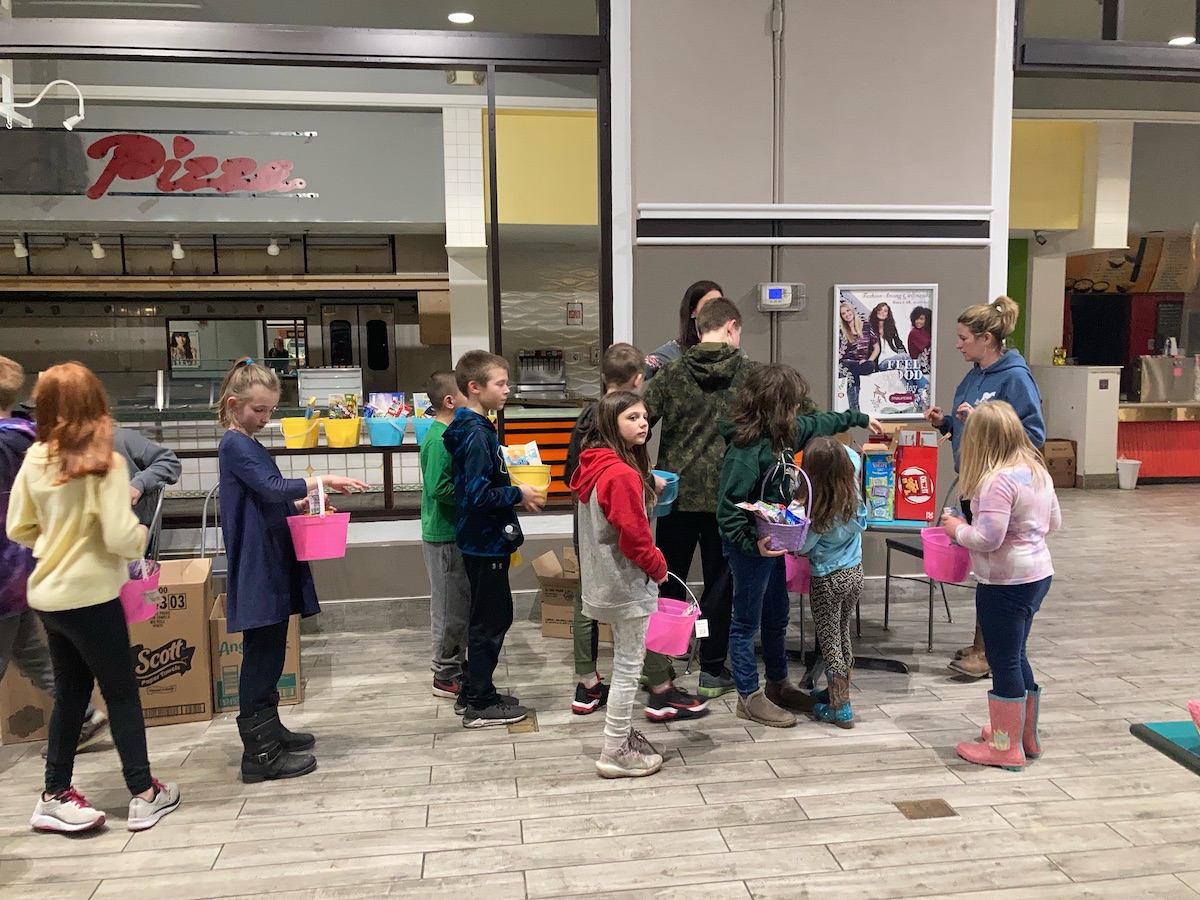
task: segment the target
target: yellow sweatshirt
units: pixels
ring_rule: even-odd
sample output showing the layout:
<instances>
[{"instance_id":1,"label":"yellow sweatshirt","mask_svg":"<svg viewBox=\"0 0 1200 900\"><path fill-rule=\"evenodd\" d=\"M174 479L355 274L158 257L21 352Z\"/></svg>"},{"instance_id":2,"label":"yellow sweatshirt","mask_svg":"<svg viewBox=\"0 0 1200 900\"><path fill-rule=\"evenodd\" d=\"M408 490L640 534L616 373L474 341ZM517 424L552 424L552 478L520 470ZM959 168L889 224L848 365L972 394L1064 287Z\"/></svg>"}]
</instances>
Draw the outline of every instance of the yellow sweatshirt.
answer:
<instances>
[{"instance_id":1,"label":"yellow sweatshirt","mask_svg":"<svg viewBox=\"0 0 1200 900\"><path fill-rule=\"evenodd\" d=\"M106 477L88 476L54 486L60 468L43 443L37 442L30 447L12 488L6 523L8 538L32 549L37 562L28 584L28 603L33 609L51 612L97 605L115 599L127 578L128 563L142 557L147 537L131 507L128 470L123 459L115 452L113 465Z\"/></svg>"}]
</instances>

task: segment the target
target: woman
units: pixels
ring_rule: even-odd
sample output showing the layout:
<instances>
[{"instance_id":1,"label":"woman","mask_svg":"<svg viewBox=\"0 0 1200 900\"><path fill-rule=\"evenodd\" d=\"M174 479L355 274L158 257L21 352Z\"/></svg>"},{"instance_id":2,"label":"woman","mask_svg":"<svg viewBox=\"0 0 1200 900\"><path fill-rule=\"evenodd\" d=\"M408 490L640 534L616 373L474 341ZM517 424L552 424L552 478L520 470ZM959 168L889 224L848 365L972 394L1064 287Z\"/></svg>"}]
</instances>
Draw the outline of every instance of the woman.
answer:
<instances>
[{"instance_id":1,"label":"woman","mask_svg":"<svg viewBox=\"0 0 1200 900\"><path fill-rule=\"evenodd\" d=\"M843 299L839 308L840 326L839 353L840 367L846 371L848 407L850 411L859 411L860 377L879 371L877 362L880 352L880 344L877 333L870 323L864 323L858 313L850 303Z\"/></svg>"},{"instance_id":2,"label":"woman","mask_svg":"<svg viewBox=\"0 0 1200 900\"><path fill-rule=\"evenodd\" d=\"M190 336L185 332L174 332L172 335L173 344L170 348L171 356L172 363L189 363L194 361L193 350L191 344Z\"/></svg>"},{"instance_id":3,"label":"woman","mask_svg":"<svg viewBox=\"0 0 1200 900\"><path fill-rule=\"evenodd\" d=\"M871 328L894 353L904 353L905 347L899 338L897 328L890 307L885 301L875 307L870 315L869 322Z\"/></svg>"},{"instance_id":4,"label":"woman","mask_svg":"<svg viewBox=\"0 0 1200 900\"><path fill-rule=\"evenodd\" d=\"M694 283L686 290L680 306L680 315L679 337L668 342L647 355L645 378L649 379L664 365L672 360L680 358L685 351L699 342L699 335L696 329L695 318L704 304L713 298L723 296L723 289L714 281L702 280Z\"/></svg>"},{"instance_id":5,"label":"woman","mask_svg":"<svg viewBox=\"0 0 1200 900\"><path fill-rule=\"evenodd\" d=\"M955 347L973 367L958 385L953 400L954 415L946 416L940 407L934 406L925 412L926 419L942 433L951 435L955 472L959 472L961 443L964 425L974 408L986 400L1005 400L1014 408L1032 445L1039 449L1045 442L1045 428L1041 413L1040 394L1027 365L1019 351L1005 348L1005 340L1015 329L1019 308L1011 298L1003 295L991 303L971 306L958 316ZM986 677L990 672L985 653L983 636L977 623L973 645L957 652L949 668L974 678ZM970 501L964 498L962 505L965 521L972 521Z\"/></svg>"},{"instance_id":6,"label":"woman","mask_svg":"<svg viewBox=\"0 0 1200 900\"><path fill-rule=\"evenodd\" d=\"M917 306L910 314L910 322L912 326L907 339L907 347L909 356L914 360L918 360L931 347L932 310L926 307Z\"/></svg>"}]
</instances>

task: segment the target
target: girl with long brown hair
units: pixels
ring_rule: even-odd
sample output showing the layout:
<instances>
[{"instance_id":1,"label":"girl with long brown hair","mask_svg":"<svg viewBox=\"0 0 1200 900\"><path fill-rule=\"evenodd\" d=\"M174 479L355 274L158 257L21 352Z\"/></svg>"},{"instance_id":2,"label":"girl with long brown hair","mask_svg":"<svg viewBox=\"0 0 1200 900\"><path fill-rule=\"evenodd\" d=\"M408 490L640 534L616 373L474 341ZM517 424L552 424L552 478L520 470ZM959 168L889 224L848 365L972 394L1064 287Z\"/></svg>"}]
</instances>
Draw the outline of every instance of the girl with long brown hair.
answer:
<instances>
[{"instance_id":1,"label":"girl with long brown hair","mask_svg":"<svg viewBox=\"0 0 1200 900\"><path fill-rule=\"evenodd\" d=\"M895 320L890 306L885 302L881 302L874 307L869 318L870 326L878 337L895 353L905 353L905 347L899 336Z\"/></svg>"},{"instance_id":2,"label":"girl with long brown hair","mask_svg":"<svg viewBox=\"0 0 1200 900\"><path fill-rule=\"evenodd\" d=\"M100 380L82 364L71 362L46 369L35 386L37 441L30 447L12 488L6 523L9 538L36 551L38 560L28 583L28 605L39 613L46 631L55 674L55 702L49 729L45 785L30 822L35 829L62 832L82 832L104 824L105 813L92 807L71 784L76 748L94 685L98 683L108 709L112 732L131 799L126 827L132 831L148 829L180 804L180 788L151 777L141 706L120 590L127 579L129 563L142 557L148 535L131 508L129 478L124 460L112 450L112 418Z\"/></svg>"},{"instance_id":3,"label":"girl with long brown hair","mask_svg":"<svg viewBox=\"0 0 1200 900\"><path fill-rule=\"evenodd\" d=\"M832 438L815 439L805 450L801 465L813 487L809 507L810 531L802 552L808 557L811 569L810 603L820 649L826 663L828 691L814 693L813 717L843 728L853 728L854 720L849 693L853 654L850 632L850 620L859 599L863 583L862 554L862 535L866 526L866 508L861 489L861 459L857 453Z\"/></svg>"},{"instance_id":4,"label":"girl with long brown hair","mask_svg":"<svg viewBox=\"0 0 1200 900\"><path fill-rule=\"evenodd\" d=\"M649 509L656 497L645 443L650 429L645 404L636 393L617 391L606 394L597 404L595 418L570 484L578 499L577 527L579 539L583 614L597 621L612 625L614 654L611 684L607 702L603 750L596 764L598 774L607 778L648 776L660 770L664 758L639 731L631 728L632 709L646 650L645 642L650 615L657 609L658 585L667 579L667 562L654 543L649 524Z\"/></svg>"},{"instance_id":5,"label":"girl with long brown hair","mask_svg":"<svg viewBox=\"0 0 1200 900\"><path fill-rule=\"evenodd\" d=\"M734 582L733 610L729 641L729 657L738 694L737 716L774 727L791 727L796 721L793 711L811 711L812 700L789 681L785 644L789 610L783 551L772 546L770 538L759 538L752 516L737 504L758 501L790 504L797 486L793 462L795 453L819 435L834 435L855 426L880 430L880 425L858 411L799 416L809 393L806 382L793 367L781 364L760 365L749 375L736 400L732 420L721 425L728 444L722 470L717 519ZM767 681L765 689L760 686L753 639L760 630Z\"/></svg>"}]
</instances>

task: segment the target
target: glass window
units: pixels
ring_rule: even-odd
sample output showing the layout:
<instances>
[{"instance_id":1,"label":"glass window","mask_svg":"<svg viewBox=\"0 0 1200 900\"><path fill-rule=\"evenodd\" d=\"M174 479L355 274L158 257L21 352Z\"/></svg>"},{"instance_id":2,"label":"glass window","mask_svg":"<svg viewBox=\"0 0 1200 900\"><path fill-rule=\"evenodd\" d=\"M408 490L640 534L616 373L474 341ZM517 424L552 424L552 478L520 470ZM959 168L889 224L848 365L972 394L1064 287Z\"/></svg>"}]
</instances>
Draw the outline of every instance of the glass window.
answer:
<instances>
[{"instance_id":1,"label":"glass window","mask_svg":"<svg viewBox=\"0 0 1200 900\"><path fill-rule=\"evenodd\" d=\"M366 360L367 368L373 371L386 371L390 366L391 347L390 332L387 322L381 319L367 319L366 324Z\"/></svg>"}]
</instances>

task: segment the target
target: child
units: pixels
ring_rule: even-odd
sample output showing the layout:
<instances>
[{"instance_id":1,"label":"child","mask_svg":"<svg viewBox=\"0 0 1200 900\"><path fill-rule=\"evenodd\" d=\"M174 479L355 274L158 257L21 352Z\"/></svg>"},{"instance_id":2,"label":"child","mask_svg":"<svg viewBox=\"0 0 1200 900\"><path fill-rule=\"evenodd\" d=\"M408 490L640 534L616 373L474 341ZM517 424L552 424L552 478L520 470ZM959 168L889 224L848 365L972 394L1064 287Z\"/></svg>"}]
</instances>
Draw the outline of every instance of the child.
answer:
<instances>
[{"instance_id":1,"label":"child","mask_svg":"<svg viewBox=\"0 0 1200 900\"><path fill-rule=\"evenodd\" d=\"M120 590L127 579L127 563L142 557L147 535L130 506L129 480L123 459L112 450L112 422L103 387L95 374L76 362L47 368L35 386L38 441L30 447L12 488L6 523L9 538L37 551L37 563L28 581L28 604L37 611L46 630L55 673L55 702L49 728L44 788L30 821L34 829L63 832L81 832L103 825L105 813L92 807L71 785L78 737L96 681L105 699L126 785L132 795L126 827L131 831L148 829L179 806L180 792L176 784L163 784L151 776L141 706Z\"/></svg>"},{"instance_id":2,"label":"child","mask_svg":"<svg viewBox=\"0 0 1200 900\"><path fill-rule=\"evenodd\" d=\"M667 579L667 562L652 540L647 511L656 498L645 444L649 429L645 406L637 394L622 391L607 393L597 405L594 429L588 434L571 486L579 498L578 518L582 583L593 587L584 601L585 614L612 625L614 641L613 681L606 714L604 748L596 765L598 773L605 778L648 776L660 770L664 759L642 735L629 727L638 675L642 668L649 617L657 608L658 585Z\"/></svg>"},{"instance_id":3,"label":"child","mask_svg":"<svg viewBox=\"0 0 1200 900\"><path fill-rule=\"evenodd\" d=\"M728 650L739 697L736 716L773 727L791 727L797 723L792 711L811 711L812 700L788 681L785 643L789 609L783 550L773 548L768 538L759 538L753 516L736 504L761 500L789 504L796 486L787 470L798 449L803 448L814 435L834 435L854 426L878 425L858 411L798 416L807 399L808 386L793 367L778 363L757 367L746 380L735 403L732 422L721 423L728 445L722 469L717 516L723 542L733 577L733 609ZM760 688L753 639L760 626L767 679L766 690Z\"/></svg>"},{"instance_id":4,"label":"child","mask_svg":"<svg viewBox=\"0 0 1200 900\"><path fill-rule=\"evenodd\" d=\"M862 535L866 527L866 507L861 488L861 459L857 453L828 436L813 440L804 451L802 466L813 486L809 504L810 530L802 552L808 557L812 572L810 592L810 603L820 649L825 661L829 687L827 692L814 692L814 718L843 728L853 728L855 723L849 695L851 671L854 663L850 631L851 617L860 597L863 582L862 555Z\"/></svg>"},{"instance_id":5,"label":"child","mask_svg":"<svg viewBox=\"0 0 1200 900\"><path fill-rule=\"evenodd\" d=\"M598 631L593 620L582 613L583 596L581 591L576 593L573 634L576 672L578 679L571 712L580 715L589 714L606 705L609 687L602 682L596 666L598 654ZM648 686L648 701L643 714L654 722L695 717L707 711L707 702L688 693L674 684L670 661L666 656L648 650L640 679ZM606 394L621 391L639 394L644 381L645 357L635 346L618 342L606 350L601 363L601 372ZM569 484L577 468L582 446L593 427L597 405L590 405L581 412L570 437L565 468L565 479ZM580 552L577 511L573 536L577 559Z\"/></svg>"},{"instance_id":6,"label":"child","mask_svg":"<svg viewBox=\"0 0 1200 900\"><path fill-rule=\"evenodd\" d=\"M729 415L738 391L757 363L747 360L739 351L742 317L736 305L722 296L704 302L695 319L700 341L686 350L680 358L665 364L648 384L644 395L652 426L661 421L658 467L679 475L679 492L671 514L656 523L656 540L672 571L687 579L697 544L700 548L704 587L699 603L710 632L700 646L699 695L712 700L734 689L734 680L726 665L732 604L732 582L717 523L716 510L724 446L716 421ZM664 585L663 595L685 600L684 587L673 580Z\"/></svg>"},{"instance_id":7,"label":"child","mask_svg":"<svg viewBox=\"0 0 1200 900\"><path fill-rule=\"evenodd\" d=\"M497 433L487 413L502 409L509 393L507 360L486 351L476 350L464 354L455 367L455 381L466 399L442 437L451 455L456 507L455 542L461 551L470 586L470 613L467 660L467 685L463 721L465 729L503 725L523 720L528 712L512 697L499 695L492 680L506 634L514 619L509 576L510 556L524 541L515 512L517 505L529 512L540 512L545 502L545 493L526 485L513 486L503 463Z\"/></svg>"},{"instance_id":8,"label":"child","mask_svg":"<svg viewBox=\"0 0 1200 900\"><path fill-rule=\"evenodd\" d=\"M218 409L219 423L227 429L219 444L220 519L228 561L226 608L228 630L243 635L243 660L240 674L238 727L244 750L239 771L245 783L303 776L317 768L314 756L297 752L315 746L312 734L290 732L279 720L277 684L283 670L289 617L294 614L313 615L320 612L309 566L297 561L286 518L299 512L310 491L317 490L318 477L284 479L268 451L253 437L268 424L281 395L277 373L249 358L239 359L222 381ZM324 487L344 493L367 488L365 483L339 475L319 476Z\"/></svg>"},{"instance_id":9,"label":"child","mask_svg":"<svg viewBox=\"0 0 1200 900\"><path fill-rule=\"evenodd\" d=\"M984 730L981 742L962 742L956 747L960 757L974 763L1020 771L1027 758L1039 757L1041 749L1037 728L1041 693L1026 656L1026 644L1034 618L1050 588L1053 567L1045 536L1061 527L1061 513L1052 482L1014 407L1004 400L985 401L974 408L963 427L960 485L962 496L972 501L972 525L955 515L943 515L942 526L950 538L970 550L972 566L977 578L976 606L994 686L988 696L990 727Z\"/></svg>"},{"instance_id":10,"label":"child","mask_svg":"<svg viewBox=\"0 0 1200 900\"><path fill-rule=\"evenodd\" d=\"M470 612L470 588L461 553L455 544L455 498L451 459L442 438L457 409L467 402L457 386L453 372L434 372L427 385L426 391L436 415L421 447L419 456L422 474L422 500L421 511L423 554L431 586L432 692L434 696L455 699L461 694Z\"/></svg>"}]
</instances>

